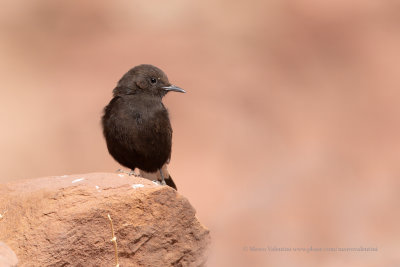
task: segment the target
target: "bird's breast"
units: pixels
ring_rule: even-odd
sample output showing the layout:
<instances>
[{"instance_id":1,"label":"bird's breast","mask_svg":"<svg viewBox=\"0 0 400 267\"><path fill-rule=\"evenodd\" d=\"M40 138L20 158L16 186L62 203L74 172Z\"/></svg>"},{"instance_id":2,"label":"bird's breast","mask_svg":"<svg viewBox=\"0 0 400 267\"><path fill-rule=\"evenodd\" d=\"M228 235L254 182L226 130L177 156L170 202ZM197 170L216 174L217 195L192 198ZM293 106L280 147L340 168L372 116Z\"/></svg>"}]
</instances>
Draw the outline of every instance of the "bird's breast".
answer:
<instances>
[{"instance_id":1,"label":"bird's breast","mask_svg":"<svg viewBox=\"0 0 400 267\"><path fill-rule=\"evenodd\" d=\"M102 122L103 122L104 133L110 153L124 166L135 167L135 166L148 171L155 171L166 162L170 159L172 140L172 130L169 119L168 112L160 101L155 101L143 99L129 98L118 98L112 100L105 110Z\"/></svg>"},{"instance_id":2,"label":"bird's breast","mask_svg":"<svg viewBox=\"0 0 400 267\"><path fill-rule=\"evenodd\" d=\"M152 99L142 99L130 98L122 100L116 108L117 109L116 116L114 119L115 126L119 131L122 136L122 139L127 140L133 144L134 143L136 148L142 150L146 149L151 151L155 148L163 149L169 151L171 146L172 130L167 109L164 106L160 101L155 101Z\"/></svg>"}]
</instances>

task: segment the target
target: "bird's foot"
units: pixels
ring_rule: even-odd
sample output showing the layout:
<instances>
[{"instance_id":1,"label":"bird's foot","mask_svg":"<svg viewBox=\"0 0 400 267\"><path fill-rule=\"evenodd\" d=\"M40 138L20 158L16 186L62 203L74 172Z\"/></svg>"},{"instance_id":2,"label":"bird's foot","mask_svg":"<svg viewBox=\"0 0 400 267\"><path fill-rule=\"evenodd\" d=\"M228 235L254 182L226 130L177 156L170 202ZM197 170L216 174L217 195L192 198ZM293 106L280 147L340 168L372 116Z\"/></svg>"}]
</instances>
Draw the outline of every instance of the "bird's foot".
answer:
<instances>
[{"instance_id":1,"label":"bird's foot","mask_svg":"<svg viewBox=\"0 0 400 267\"><path fill-rule=\"evenodd\" d=\"M141 177L141 175L135 172L133 171L135 170L131 170L128 174L129 176L133 175L135 177Z\"/></svg>"},{"instance_id":2,"label":"bird's foot","mask_svg":"<svg viewBox=\"0 0 400 267\"><path fill-rule=\"evenodd\" d=\"M164 184L162 181L156 180L152 180L153 183L159 185L166 185L165 182L164 180Z\"/></svg>"},{"instance_id":3,"label":"bird's foot","mask_svg":"<svg viewBox=\"0 0 400 267\"><path fill-rule=\"evenodd\" d=\"M122 169L118 169L116 172L124 173L129 175L130 176L132 175L136 177L141 177L139 173L138 175L135 171L134 173L134 170L126 171Z\"/></svg>"}]
</instances>

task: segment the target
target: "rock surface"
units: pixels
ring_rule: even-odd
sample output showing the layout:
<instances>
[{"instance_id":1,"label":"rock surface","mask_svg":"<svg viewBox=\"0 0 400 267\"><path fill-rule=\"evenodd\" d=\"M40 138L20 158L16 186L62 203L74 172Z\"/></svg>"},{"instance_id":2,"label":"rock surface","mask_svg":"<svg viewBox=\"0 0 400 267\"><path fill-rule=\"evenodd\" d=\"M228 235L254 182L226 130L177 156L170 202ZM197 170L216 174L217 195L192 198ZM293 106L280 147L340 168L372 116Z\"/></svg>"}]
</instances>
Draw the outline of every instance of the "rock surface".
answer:
<instances>
[{"instance_id":1,"label":"rock surface","mask_svg":"<svg viewBox=\"0 0 400 267\"><path fill-rule=\"evenodd\" d=\"M3 267L12 267L17 266L18 260L15 254L5 243L1 242L0 243L0 266Z\"/></svg>"},{"instance_id":2,"label":"rock surface","mask_svg":"<svg viewBox=\"0 0 400 267\"><path fill-rule=\"evenodd\" d=\"M117 241L120 266L205 266L205 252L210 240L209 232L196 218L194 209L187 200L170 187L158 185L148 180L123 174L101 173L55 176L22 181L0 186L0 214L6 212L0 222L0 239L13 249L19 260L19 266L115 266L114 246L110 240L112 235L107 214L112 218Z\"/></svg>"}]
</instances>

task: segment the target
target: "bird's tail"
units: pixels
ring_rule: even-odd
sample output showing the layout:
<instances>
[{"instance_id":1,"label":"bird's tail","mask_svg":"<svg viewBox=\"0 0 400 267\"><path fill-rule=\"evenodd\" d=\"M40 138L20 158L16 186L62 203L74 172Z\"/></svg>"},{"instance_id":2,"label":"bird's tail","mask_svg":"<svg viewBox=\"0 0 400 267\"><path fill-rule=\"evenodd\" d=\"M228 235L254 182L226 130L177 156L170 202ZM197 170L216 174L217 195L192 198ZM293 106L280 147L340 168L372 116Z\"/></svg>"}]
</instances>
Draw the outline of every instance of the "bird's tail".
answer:
<instances>
[{"instance_id":1,"label":"bird's tail","mask_svg":"<svg viewBox=\"0 0 400 267\"><path fill-rule=\"evenodd\" d=\"M167 185L175 189L176 191L177 189L177 188L170 174L168 178L165 178L165 181Z\"/></svg>"}]
</instances>

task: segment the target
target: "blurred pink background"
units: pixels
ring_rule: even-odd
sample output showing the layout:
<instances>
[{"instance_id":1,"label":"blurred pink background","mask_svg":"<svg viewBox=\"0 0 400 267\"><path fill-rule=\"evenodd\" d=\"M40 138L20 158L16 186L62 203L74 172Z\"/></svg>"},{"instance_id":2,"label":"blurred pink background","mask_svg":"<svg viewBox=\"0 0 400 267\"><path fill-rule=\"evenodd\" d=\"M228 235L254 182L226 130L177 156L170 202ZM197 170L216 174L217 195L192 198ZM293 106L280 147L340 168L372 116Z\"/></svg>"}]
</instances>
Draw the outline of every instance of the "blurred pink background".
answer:
<instances>
[{"instance_id":1,"label":"blurred pink background","mask_svg":"<svg viewBox=\"0 0 400 267\"><path fill-rule=\"evenodd\" d=\"M187 94L169 94L164 101L169 109L174 130L172 159L169 169L181 192L197 210L197 217L210 229L213 241L207 266L399 266L400 259L400 3L396 1L361 0L351 1L210 1L77 1L20 1L2 0L0 12L0 150L0 182L44 176L94 172L114 172L119 166L107 152L100 125L101 111L111 98L111 92L119 78L133 66L143 63L155 64L166 72L171 82L187 90ZM310 248L378 248L374 252L347 251L327 252L269 251L268 248Z\"/></svg>"}]
</instances>

